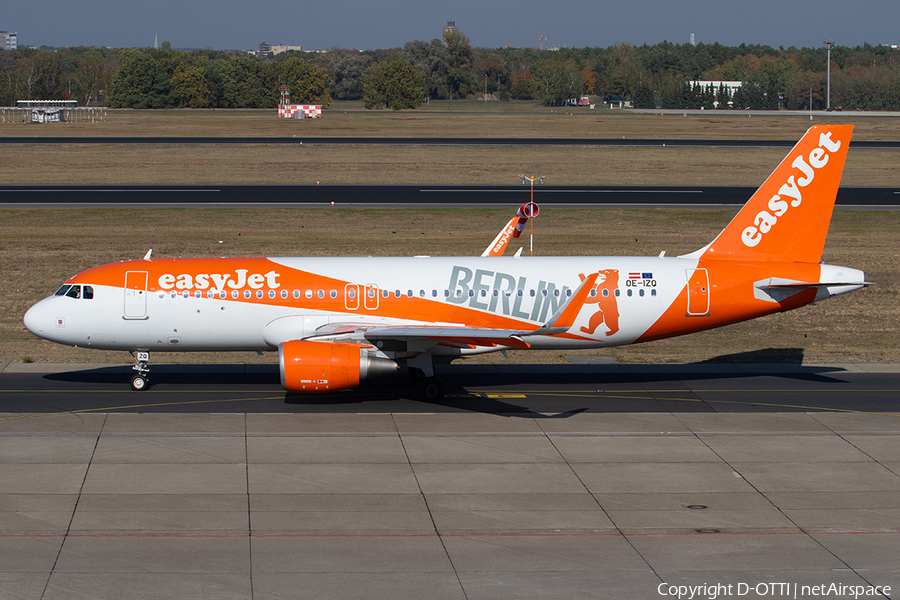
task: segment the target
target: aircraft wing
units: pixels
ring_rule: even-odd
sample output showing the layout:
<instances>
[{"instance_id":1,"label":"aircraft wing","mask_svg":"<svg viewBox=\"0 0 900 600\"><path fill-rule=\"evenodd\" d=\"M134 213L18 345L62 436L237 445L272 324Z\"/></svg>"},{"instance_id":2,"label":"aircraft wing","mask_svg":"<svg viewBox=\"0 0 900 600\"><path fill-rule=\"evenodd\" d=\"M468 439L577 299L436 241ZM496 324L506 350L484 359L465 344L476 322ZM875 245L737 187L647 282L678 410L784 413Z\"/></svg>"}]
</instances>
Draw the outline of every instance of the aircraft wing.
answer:
<instances>
[{"instance_id":1,"label":"aircraft wing","mask_svg":"<svg viewBox=\"0 0 900 600\"><path fill-rule=\"evenodd\" d=\"M380 327L367 330L364 334L365 339L376 344L379 342L404 341L410 349L414 347L423 351L434 345L441 345L453 347L501 346L516 348L529 348L530 344L521 339L522 331L458 327Z\"/></svg>"},{"instance_id":2,"label":"aircraft wing","mask_svg":"<svg viewBox=\"0 0 900 600\"><path fill-rule=\"evenodd\" d=\"M536 329L520 330L438 325L384 326L379 325L371 326L338 323L330 324L306 340L350 340L369 343L378 347L388 347L394 342L403 342L406 351L425 352L437 345L462 348L489 347L529 348L530 344L524 339L530 336L559 334L567 332L574 323L589 292L596 284L598 273L592 273L577 287L572 295L558 309L545 324Z\"/></svg>"}]
</instances>

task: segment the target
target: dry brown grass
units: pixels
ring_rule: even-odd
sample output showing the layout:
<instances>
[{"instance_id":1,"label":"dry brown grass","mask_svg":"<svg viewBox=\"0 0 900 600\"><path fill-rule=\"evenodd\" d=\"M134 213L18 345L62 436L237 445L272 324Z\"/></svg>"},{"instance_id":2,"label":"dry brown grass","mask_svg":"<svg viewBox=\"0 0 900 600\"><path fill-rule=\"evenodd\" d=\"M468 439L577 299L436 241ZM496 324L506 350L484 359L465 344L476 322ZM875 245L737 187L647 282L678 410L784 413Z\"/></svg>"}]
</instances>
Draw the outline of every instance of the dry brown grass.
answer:
<instances>
[{"instance_id":1,"label":"dry brown grass","mask_svg":"<svg viewBox=\"0 0 900 600\"><path fill-rule=\"evenodd\" d=\"M761 148L684 148L532 147L358 147L305 145L301 147L251 146L78 146L74 147L0 146L0 185L33 185L37 176L41 185L107 184L112 185L189 185L315 185L363 185L384 184L407 185L518 185L518 173L544 174L549 185L735 185L754 186L762 183L784 156L785 149ZM899 154L894 150L851 150L842 183L847 186L900 186L900 171L896 167Z\"/></svg>"},{"instance_id":2,"label":"dry brown grass","mask_svg":"<svg viewBox=\"0 0 900 600\"><path fill-rule=\"evenodd\" d=\"M9 209L0 211L0 280L5 283L0 294L0 362L17 362L30 355L36 362L119 362L128 357L123 353L68 348L37 339L23 328L21 317L32 303L53 292L66 278L93 265L140 257L152 246L155 256L412 255L475 255L481 252L508 216L508 209L390 209L376 210L338 209ZM900 287L900 212L838 211L835 215L825 253L826 262L865 269L877 286L811 307L713 331L653 343L577 354L610 355L627 362L691 362L746 351L776 348L801 348L807 362L900 362L900 305L895 301ZM654 255L665 249L671 255L692 251L709 241L733 217L733 211L548 209L543 210L536 224L536 251L543 255L592 254ZM259 358L252 354L155 354L154 362L272 362L272 356ZM543 363L564 361L560 352L523 352L510 355L513 361ZM478 360L503 360L493 355Z\"/></svg>"},{"instance_id":3,"label":"dry brown grass","mask_svg":"<svg viewBox=\"0 0 900 600\"><path fill-rule=\"evenodd\" d=\"M366 111L359 102L337 102L325 111L322 119L278 119L276 109L254 110L109 110L107 121L97 123L0 124L0 136L50 136L251 137L255 136L274 137L400 137L623 138L752 139L796 140L812 124L807 116L776 114L750 117L741 111L690 115L684 118L681 114L641 114L619 110L575 108L549 108L533 102L492 103L464 102L434 102L432 106L410 111ZM856 127L854 138L858 140L897 140L900 122L897 118L867 116L856 113L835 113L826 117L817 116L815 122L853 123Z\"/></svg>"},{"instance_id":4,"label":"dry brown grass","mask_svg":"<svg viewBox=\"0 0 900 600\"><path fill-rule=\"evenodd\" d=\"M546 174L548 183L559 185L754 185L762 182L784 155L784 149L552 147L374 147L304 146L0 146L0 184L218 185L237 184L474 184L497 185L517 183L519 172ZM808 118L793 116L699 115L691 117L642 115L619 111L572 109L567 112L530 103L435 103L434 107L413 111L366 111L352 103L337 103L321 120L279 120L273 110L233 110L111 111L108 121L97 123L0 124L0 136L99 136L306 137L497 137L761 139L797 140L810 125ZM844 186L900 186L896 150L854 150L849 154ZM843 114L830 117L831 121L855 123L854 140L895 140L900 138L900 119Z\"/></svg>"}]
</instances>

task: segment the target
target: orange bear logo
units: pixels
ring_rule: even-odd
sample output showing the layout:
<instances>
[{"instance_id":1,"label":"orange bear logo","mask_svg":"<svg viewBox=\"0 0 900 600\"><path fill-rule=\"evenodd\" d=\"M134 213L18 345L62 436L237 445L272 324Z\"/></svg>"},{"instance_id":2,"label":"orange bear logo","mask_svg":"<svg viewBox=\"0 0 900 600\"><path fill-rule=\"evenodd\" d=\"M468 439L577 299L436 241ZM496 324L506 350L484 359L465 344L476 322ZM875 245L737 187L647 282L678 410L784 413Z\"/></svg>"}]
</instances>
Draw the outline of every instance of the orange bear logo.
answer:
<instances>
[{"instance_id":1,"label":"orange bear logo","mask_svg":"<svg viewBox=\"0 0 900 600\"><path fill-rule=\"evenodd\" d=\"M587 327L580 327L581 331L592 335L600 324L605 324L608 329L605 336L611 336L619 331L619 314L615 292L618 287L619 271L615 269L599 270L600 275L597 279L594 296L589 295L583 304L597 304L597 310L591 317ZM583 274L578 274L582 281L587 277Z\"/></svg>"}]
</instances>

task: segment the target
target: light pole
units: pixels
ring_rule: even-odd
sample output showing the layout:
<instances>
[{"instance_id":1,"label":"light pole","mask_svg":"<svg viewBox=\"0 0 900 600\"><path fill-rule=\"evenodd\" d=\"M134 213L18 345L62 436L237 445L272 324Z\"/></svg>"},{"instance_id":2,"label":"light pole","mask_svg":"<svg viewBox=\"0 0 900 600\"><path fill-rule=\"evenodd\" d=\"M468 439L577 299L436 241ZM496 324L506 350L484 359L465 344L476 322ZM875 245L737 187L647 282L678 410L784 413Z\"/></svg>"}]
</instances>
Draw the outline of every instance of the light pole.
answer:
<instances>
[{"instance_id":1,"label":"light pole","mask_svg":"<svg viewBox=\"0 0 900 600\"><path fill-rule=\"evenodd\" d=\"M834 40L827 40L824 42L827 48L827 81L826 104L826 111L831 111L830 102L830 54L834 44Z\"/></svg>"}]
</instances>

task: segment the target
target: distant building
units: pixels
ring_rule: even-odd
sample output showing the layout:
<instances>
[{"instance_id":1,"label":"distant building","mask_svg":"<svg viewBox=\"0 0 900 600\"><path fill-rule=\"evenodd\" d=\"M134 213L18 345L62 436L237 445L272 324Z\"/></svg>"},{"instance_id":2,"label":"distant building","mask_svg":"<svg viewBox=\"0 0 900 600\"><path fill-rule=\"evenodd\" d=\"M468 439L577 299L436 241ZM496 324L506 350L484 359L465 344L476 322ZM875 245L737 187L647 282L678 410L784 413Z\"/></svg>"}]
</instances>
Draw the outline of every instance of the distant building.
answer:
<instances>
[{"instance_id":1,"label":"distant building","mask_svg":"<svg viewBox=\"0 0 900 600\"><path fill-rule=\"evenodd\" d=\"M283 45L272 45L270 48L272 54L276 55L283 52L290 51L302 51L302 47L298 45L299 46Z\"/></svg>"},{"instance_id":2,"label":"distant building","mask_svg":"<svg viewBox=\"0 0 900 600\"><path fill-rule=\"evenodd\" d=\"M271 47L268 42L262 42L259 47L257 54L258 57L264 59L268 57L271 52Z\"/></svg>"},{"instance_id":3,"label":"distant building","mask_svg":"<svg viewBox=\"0 0 900 600\"><path fill-rule=\"evenodd\" d=\"M611 96L607 96L603 102L608 105L608 108L612 109L616 109L633 108L633 100L631 97Z\"/></svg>"},{"instance_id":4,"label":"distant building","mask_svg":"<svg viewBox=\"0 0 900 600\"><path fill-rule=\"evenodd\" d=\"M448 21L446 26L443 28L443 32L442 39L446 39L446 36L451 33L455 34L459 34L459 28L455 25L455 21Z\"/></svg>"},{"instance_id":5,"label":"distant building","mask_svg":"<svg viewBox=\"0 0 900 600\"><path fill-rule=\"evenodd\" d=\"M18 45L17 42L17 32L9 33L5 31L0 31L0 49L7 50L17 50Z\"/></svg>"},{"instance_id":6,"label":"distant building","mask_svg":"<svg viewBox=\"0 0 900 600\"><path fill-rule=\"evenodd\" d=\"M712 85L714 91L719 91L720 86L724 86L729 96L733 96L734 92L742 87L742 81L723 81L701 80L687 82L693 87L694 84L698 84L704 89Z\"/></svg>"}]
</instances>

